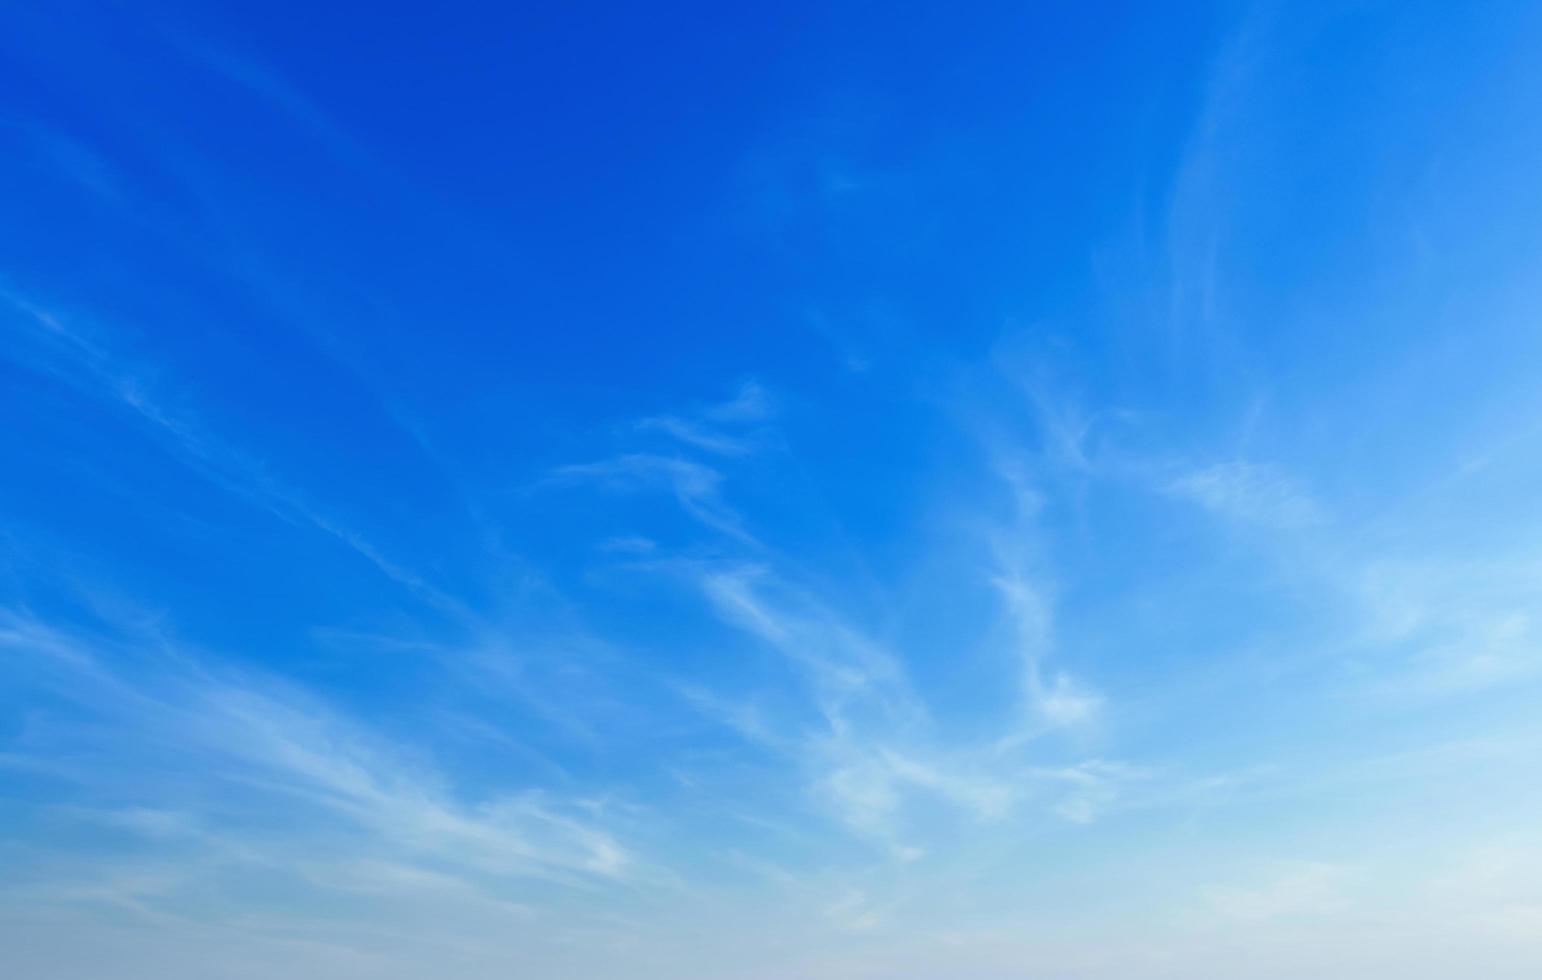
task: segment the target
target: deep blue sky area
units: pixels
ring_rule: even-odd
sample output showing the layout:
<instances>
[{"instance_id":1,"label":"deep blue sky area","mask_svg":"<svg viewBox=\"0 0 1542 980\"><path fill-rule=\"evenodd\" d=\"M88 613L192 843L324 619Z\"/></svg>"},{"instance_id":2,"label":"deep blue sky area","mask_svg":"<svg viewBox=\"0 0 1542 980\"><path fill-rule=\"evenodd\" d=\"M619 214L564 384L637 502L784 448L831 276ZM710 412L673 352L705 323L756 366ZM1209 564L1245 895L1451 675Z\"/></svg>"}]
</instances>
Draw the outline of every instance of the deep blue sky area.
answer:
<instances>
[{"instance_id":1,"label":"deep blue sky area","mask_svg":"<svg viewBox=\"0 0 1542 980\"><path fill-rule=\"evenodd\" d=\"M65 2L0 10L0 833L0 974L24 978L495 977L1154 980L1170 977L1528 980L1542 972L1542 797L1533 778L1542 682L1542 327L1542 8L1530 3L377 4Z\"/></svg>"}]
</instances>

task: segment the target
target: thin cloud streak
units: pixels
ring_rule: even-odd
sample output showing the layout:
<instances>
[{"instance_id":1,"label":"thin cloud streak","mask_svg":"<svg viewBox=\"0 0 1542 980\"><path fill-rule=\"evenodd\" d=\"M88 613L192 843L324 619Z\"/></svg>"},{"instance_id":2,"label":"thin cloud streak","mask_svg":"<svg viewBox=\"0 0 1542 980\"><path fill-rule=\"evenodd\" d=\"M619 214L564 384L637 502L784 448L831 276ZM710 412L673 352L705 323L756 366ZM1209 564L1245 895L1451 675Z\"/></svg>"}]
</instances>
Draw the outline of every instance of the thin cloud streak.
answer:
<instances>
[{"instance_id":1,"label":"thin cloud streak","mask_svg":"<svg viewBox=\"0 0 1542 980\"><path fill-rule=\"evenodd\" d=\"M272 475L266 466L211 432L191 413L166 406L155 394L155 385L122 363L103 344L70 327L59 316L13 293L4 296L25 319L21 331L43 336L51 347L62 356L38 365L42 370L87 393L129 410L149 425L151 432L164 441L185 464L215 484L254 503L287 522L317 529L353 550L386 577L447 614L469 619L469 611L456 599L389 558L364 537L320 512L310 501Z\"/></svg>"}]
</instances>

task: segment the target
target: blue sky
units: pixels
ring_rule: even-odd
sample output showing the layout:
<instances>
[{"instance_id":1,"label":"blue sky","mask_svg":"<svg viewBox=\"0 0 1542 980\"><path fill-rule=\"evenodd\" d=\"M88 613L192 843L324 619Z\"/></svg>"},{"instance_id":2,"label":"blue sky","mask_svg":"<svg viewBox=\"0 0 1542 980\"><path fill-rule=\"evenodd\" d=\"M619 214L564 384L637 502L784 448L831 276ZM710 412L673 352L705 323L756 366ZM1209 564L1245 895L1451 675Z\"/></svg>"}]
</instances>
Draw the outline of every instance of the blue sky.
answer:
<instances>
[{"instance_id":1,"label":"blue sky","mask_svg":"<svg viewBox=\"0 0 1542 980\"><path fill-rule=\"evenodd\" d=\"M63 3L0 12L0 676L0 973L35 978L1045 978L1534 978L1542 969L1542 521L1542 181L1542 8L1524 3L778 5Z\"/></svg>"}]
</instances>

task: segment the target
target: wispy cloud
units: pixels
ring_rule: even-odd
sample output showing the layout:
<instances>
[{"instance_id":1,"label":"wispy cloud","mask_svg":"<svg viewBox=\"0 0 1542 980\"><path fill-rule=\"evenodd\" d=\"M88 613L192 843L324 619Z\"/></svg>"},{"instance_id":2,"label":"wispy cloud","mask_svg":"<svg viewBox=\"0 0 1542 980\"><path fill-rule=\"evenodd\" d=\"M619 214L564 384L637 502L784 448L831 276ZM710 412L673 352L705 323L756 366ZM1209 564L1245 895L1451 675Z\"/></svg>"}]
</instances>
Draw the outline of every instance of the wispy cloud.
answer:
<instances>
[{"instance_id":1,"label":"wispy cloud","mask_svg":"<svg viewBox=\"0 0 1542 980\"><path fill-rule=\"evenodd\" d=\"M1239 460L1231 460L1196 468L1174 477L1166 483L1164 489L1173 496L1188 500L1226 519L1285 530L1302 528L1321 523L1323 516L1319 504L1298 483L1274 466Z\"/></svg>"},{"instance_id":2,"label":"wispy cloud","mask_svg":"<svg viewBox=\"0 0 1542 980\"><path fill-rule=\"evenodd\" d=\"M304 495L278 478L266 463L231 443L205 425L191 408L170 402L159 393L164 384L154 374L113 353L105 340L70 323L64 317L12 292L2 294L11 307L10 326L28 339L36 357L26 363L91 396L132 414L185 465L220 487L246 499L287 522L316 529L337 540L374 566L380 573L446 613L463 617L470 615L461 602L386 554L370 540L325 513Z\"/></svg>"},{"instance_id":3,"label":"wispy cloud","mask_svg":"<svg viewBox=\"0 0 1542 980\"><path fill-rule=\"evenodd\" d=\"M763 387L753 382L746 382L731 400L707 406L687 415L667 414L646 417L635 422L636 430L661 432L687 447L722 456L747 456L760 449L766 436L764 427L774 414L772 400Z\"/></svg>"},{"instance_id":4,"label":"wispy cloud","mask_svg":"<svg viewBox=\"0 0 1542 980\"><path fill-rule=\"evenodd\" d=\"M1047 569L1046 544L1038 526L1044 498L1033 482L1031 475L1021 462L1008 457L997 462L996 474L1011 492L1011 511L1005 523L985 530L992 568L988 580L999 595L1013 655L1021 671L1020 687L1026 712L1025 724L1005 740L1008 745L1045 731L1083 726L1095 721L1103 707L1103 699L1064 670L1050 667L1055 647L1054 583Z\"/></svg>"},{"instance_id":5,"label":"wispy cloud","mask_svg":"<svg viewBox=\"0 0 1542 980\"><path fill-rule=\"evenodd\" d=\"M717 469L688 459L644 453L629 453L611 459L590 463L565 465L553 471L549 482L564 484L592 482L604 488L618 491L663 489L671 493L683 510L709 528L745 543L753 543L754 539L744 528L741 517L723 501L720 491L725 476Z\"/></svg>"},{"instance_id":6,"label":"wispy cloud","mask_svg":"<svg viewBox=\"0 0 1542 980\"><path fill-rule=\"evenodd\" d=\"M1028 803L1073 823L1089 823L1114 803L1132 772L1127 766L1093 760L1064 767L1039 766L1019 754L1034 733L1086 723L1101 701L1062 676L1045 683L1032 659L1025 671L1032 723L992 742L961 740L942 727L913 688L901 658L867 639L837 614L791 589L762 566L692 568L698 586L724 620L785 656L805 677L820 725L791 716L769 717L759 710L695 688L690 699L700 710L770 751L779 753L803 769L806 789L849 829L882 845L894 859L908 863L927 853L929 834L919 833L911 820L921 800L941 801L973 821L993 822L1013 817Z\"/></svg>"},{"instance_id":7,"label":"wispy cloud","mask_svg":"<svg viewBox=\"0 0 1542 980\"><path fill-rule=\"evenodd\" d=\"M637 424L638 430L663 432L685 445L720 455L743 456L753 451L752 445L744 439L732 437L713 430L697 423L673 416L656 416L640 420Z\"/></svg>"},{"instance_id":8,"label":"wispy cloud","mask_svg":"<svg viewBox=\"0 0 1542 980\"><path fill-rule=\"evenodd\" d=\"M13 609L0 615L0 645L6 649L13 682L43 686L89 713L92 725L77 730L50 722L53 738L87 738L103 769L80 772L84 780L109 779L138 828L162 833L181 824L142 820L178 798L179 772L218 771L231 790L217 812L225 814L225 833L236 824L260 825L301 807L319 820L318 829L345 828L358 835L361 851L383 847L405 859L436 862L472 875L528 877L578 885L587 879L622 881L639 866L627 848L577 804L534 789L462 803L439 773L381 735L291 688L253 677L220 677L184 653L164 654L168 638L121 636L107 641L64 632ZM239 819L229 820L230 806L243 806Z\"/></svg>"},{"instance_id":9,"label":"wispy cloud","mask_svg":"<svg viewBox=\"0 0 1542 980\"><path fill-rule=\"evenodd\" d=\"M1533 612L1542 598L1542 567L1528 557L1495 556L1442 560L1372 555L1338 568L1332 580L1348 594L1359 620L1359 632L1348 639L1343 652L1354 678L1347 690L1382 698L1415 702L1476 693L1493 688L1529 683L1542 676L1542 631Z\"/></svg>"}]
</instances>

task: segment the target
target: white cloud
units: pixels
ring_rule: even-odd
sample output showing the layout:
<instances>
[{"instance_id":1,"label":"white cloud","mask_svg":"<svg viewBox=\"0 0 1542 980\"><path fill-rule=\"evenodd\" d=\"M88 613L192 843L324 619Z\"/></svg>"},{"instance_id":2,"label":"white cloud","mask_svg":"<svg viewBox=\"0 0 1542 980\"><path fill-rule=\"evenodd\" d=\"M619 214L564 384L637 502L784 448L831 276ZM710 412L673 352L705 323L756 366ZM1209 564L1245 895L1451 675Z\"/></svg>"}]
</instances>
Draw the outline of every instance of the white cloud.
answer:
<instances>
[{"instance_id":1,"label":"white cloud","mask_svg":"<svg viewBox=\"0 0 1542 980\"><path fill-rule=\"evenodd\" d=\"M1050 671L1049 664L1055 652L1054 582L1044 570L1047 548L1037 525L1043 501L1021 461L998 460L997 474L1013 492L1014 510L1009 521L987 530L986 536L995 567L988 580L1000 598L1013 658L1018 662L1025 723L1005 738L1004 744L1015 744L1046 730L1086 727L1097 720L1104 706L1104 698L1062 669Z\"/></svg>"},{"instance_id":2,"label":"white cloud","mask_svg":"<svg viewBox=\"0 0 1542 980\"><path fill-rule=\"evenodd\" d=\"M646 453L630 453L609 459L591 463L565 465L552 472L552 479L559 481L591 481L616 490L645 489L666 489L673 495L683 510L709 528L746 543L753 543L753 538L744 530L740 516L723 502L720 492L724 477L717 469L691 460Z\"/></svg>"},{"instance_id":3,"label":"white cloud","mask_svg":"<svg viewBox=\"0 0 1542 980\"><path fill-rule=\"evenodd\" d=\"M634 424L640 431L658 431L691 448L722 456L745 456L757 451L764 438L764 424L774 415L771 400L761 385L749 381L741 387L735 397L684 416L673 414L646 417Z\"/></svg>"},{"instance_id":4,"label":"white cloud","mask_svg":"<svg viewBox=\"0 0 1542 980\"><path fill-rule=\"evenodd\" d=\"M158 650L165 638L105 640L71 636L12 610L1 616L0 644L11 658L9 670L18 681L42 685L74 701L93 716L89 727L55 731L58 738L91 738L93 756L104 768L82 771L83 778L103 780L138 801L119 810L118 823L156 834L205 826L209 834L230 832L213 824L213 813L198 814L176 789L180 772L215 773L233 789L220 810L246 799L241 822L261 827L265 820L303 808L315 815L317 829L351 828L361 850L382 848L404 860L432 861L474 876L513 876L580 885L585 879L626 880L639 868L635 857L576 803L534 789L463 803L438 772L378 735L295 690L255 679L220 679L187 657L146 659L137 649L143 642ZM178 799L184 807L167 810Z\"/></svg>"},{"instance_id":5,"label":"white cloud","mask_svg":"<svg viewBox=\"0 0 1542 980\"><path fill-rule=\"evenodd\" d=\"M775 406L771 397L760 384L752 381L742 384L732 399L709 407L703 414L708 419L724 423L745 423L766 421L775 414Z\"/></svg>"},{"instance_id":6,"label":"white cloud","mask_svg":"<svg viewBox=\"0 0 1542 980\"><path fill-rule=\"evenodd\" d=\"M147 425L152 436L161 440L184 464L215 485L253 503L287 522L320 530L368 561L383 575L445 613L464 618L470 615L459 601L386 554L359 533L326 514L298 490L279 479L266 464L207 428L192 410L167 403L151 372L126 362L97 337L23 297L0 290L0 296L21 312L42 340L43 356L32 366L89 395L129 410Z\"/></svg>"},{"instance_id":7,"label":"white cloud","mask_svg":"<svg viewBox=\"0 0 1542 980\"><path fill-rule=\"evenodd\" d=\"M1212 464L1181 474L1164 485L1167 493L1193 502L1226 519L1281 529L1294 529L1319 524L1322 519L1321 509L1314 499L1293 480L1276 468L1268 465L1236 460Z\"/></svg>"},{"instance_id":8,"label":"white cloud","mask_svg":"<svg viewBox=\"0 0 1542 980\"><path fill-rule=\"evenodd\" d=\"M747 440L726 435L690 421L673 416L657 416L640 420L637 424L637 429L660 431L691 447L726 456L741 456L749 454L754 446Z\"/></svg>"}]
</instances>

